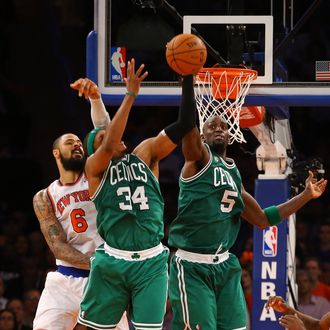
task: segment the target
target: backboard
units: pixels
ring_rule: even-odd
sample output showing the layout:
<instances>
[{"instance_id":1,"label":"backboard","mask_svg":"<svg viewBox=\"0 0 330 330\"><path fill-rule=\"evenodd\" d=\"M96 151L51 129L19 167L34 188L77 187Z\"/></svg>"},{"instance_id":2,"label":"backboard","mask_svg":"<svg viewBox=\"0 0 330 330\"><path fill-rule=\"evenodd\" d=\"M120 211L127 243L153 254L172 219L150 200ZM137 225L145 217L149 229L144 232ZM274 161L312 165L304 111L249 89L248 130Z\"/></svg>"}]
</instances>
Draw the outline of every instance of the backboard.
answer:
<instances>
[{"instance_id":1,"label":"backboard","mask_svg":"<svg viewBox=\"0 0 330 330\"><path fill-rule=\"evenodd\" d=\"M178 82L178 76L168 67L165 57L165 45L175 35L182 32L198 34L208 46L208 58L205 66L210 67L216 64L243 64L258 71L258 78L251 87L246 99L245 105L284 106L325 106L330 104L330 85L326 80L316 81L316 61L326 60L320 52L316 52L306 60L306 50L303 45L323 42L321 38L313 38L313 34L303 24L304 13L311 8L288 8L284 0L281 6L273 1L262 3L255 1L244 8L244 0L221 1L207 0L202 2L177 0L166 1L138 0L95 0L94 17L94 29L87 38L87 75L99 84L105 103L111 105L119 105L126 90L122 78L125 74L125 65L127 60L134 57L138 63L144 63L149 72L148 80L144 82L139 96L136 101L136 105L167 105L174 106L179 104L181 89ZM294 13L302 15L295 19ZM322 50L322 44L316 45Z\"/></svg>"}]
</instances>

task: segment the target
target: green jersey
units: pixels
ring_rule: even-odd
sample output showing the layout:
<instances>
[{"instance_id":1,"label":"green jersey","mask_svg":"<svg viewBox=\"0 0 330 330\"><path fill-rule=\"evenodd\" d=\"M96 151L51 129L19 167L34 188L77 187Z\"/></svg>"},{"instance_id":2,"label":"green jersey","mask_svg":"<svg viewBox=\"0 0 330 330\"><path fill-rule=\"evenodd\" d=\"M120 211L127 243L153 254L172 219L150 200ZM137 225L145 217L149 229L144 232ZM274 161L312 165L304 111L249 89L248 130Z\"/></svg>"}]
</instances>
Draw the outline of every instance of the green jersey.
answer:
<instances>
[{"instance_id":1,"label":"green jersey","mask_svg":"<svg viewBox=\"0 0 330 330\"><path fill-rule=\"evenodd\" d=\"M147 249L158 245L163 237L163 218L164 202L161 193L158 181L147 165L134 154L127 154L123 158L111 161L96 192L91 198L95 204L98 213L97 218L97 225L99 233L109 246L118 249L132 251L137 251Z\"/></svg>"},{"instance_id":2,"label":"green jersey","mask_svg":"<svg viewBox=\"0 0 330 330\"><path fill-rule=\"evenodd\" d=\"M240 174L233 160L227 158L226 161L217 154L211 151L207 145L210 155L210 159L207 165L198 173L191 178L185 179L181 176L179 182L180 190L178 204L178 212L177 216L170 225L169 238L169 245L188 251L196 253L209 254L214 254L229 249L234 243L237 237L240 226L240 216L244 208L244 204L241 194L242 184Z\"/></svg>"}]
</instances>

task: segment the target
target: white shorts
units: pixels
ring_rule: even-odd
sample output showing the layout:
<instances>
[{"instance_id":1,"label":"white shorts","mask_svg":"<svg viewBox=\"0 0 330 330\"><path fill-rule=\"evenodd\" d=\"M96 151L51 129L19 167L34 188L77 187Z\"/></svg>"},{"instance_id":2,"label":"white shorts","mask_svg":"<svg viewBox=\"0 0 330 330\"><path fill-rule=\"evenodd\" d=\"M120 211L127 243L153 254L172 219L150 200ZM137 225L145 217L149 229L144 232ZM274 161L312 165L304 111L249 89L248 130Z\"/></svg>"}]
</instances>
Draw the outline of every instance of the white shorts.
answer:
<instances>
[{"instance_id":1,"label":"white shorts","mask_svg":"<svg viewBox=\"0 0 330 330\"><path fill-rule=\"evenodd\" d=\"M83 295L83 291L88 278L86 277L76 277L64 275L58 272L49 272L46 277L45 286L40 298L33 325L33 330L71 330L76 326L79 314L80 304ZM128 330L129 328L125 311L116 329L119 330Z\"/></svg>"}]
</instances>

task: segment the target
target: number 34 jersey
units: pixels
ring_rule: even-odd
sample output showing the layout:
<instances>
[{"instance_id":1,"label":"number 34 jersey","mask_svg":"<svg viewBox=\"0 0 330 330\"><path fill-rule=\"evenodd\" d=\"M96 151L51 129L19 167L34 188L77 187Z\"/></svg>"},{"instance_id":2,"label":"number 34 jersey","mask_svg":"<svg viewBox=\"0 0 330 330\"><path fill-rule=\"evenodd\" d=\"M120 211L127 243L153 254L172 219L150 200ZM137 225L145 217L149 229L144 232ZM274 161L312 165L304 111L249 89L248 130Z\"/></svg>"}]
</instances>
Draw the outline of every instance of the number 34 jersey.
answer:
<instances>
[{"instance_id":1,"label":"number 34 jersey","mask_svg":"<svg viewBox=\"0 0 330 330\"><path fill-rule=\"evenodd\" d=\"M55 180L47 189L47 192L53 207L55 214L63 229L66 235L66 242L84 254L92 255L97 247L104 242L97 232L96 225L96 209L94 204L90 199L88 189L88 183L84 173L77 179L77 181L71 184L62 184L59 180ZM56 265L72 266L72 265L61 260L56 260Z\"/></svg>"},{"instance_id":2,"label":"number 34 jersey","mask_svg":"<svg viewBox=\"0 0 330 330\"><path fill-rule=\"evenodd\" d=\"M161 193L159 183L157 179L147 165L134 154L127 154L122 158L111 161L104 175L98 188L95 193L91 198L94 202L98 211L97 224L99 233L109 246L117 249L131 251L136 251L148 249L157 246L163 237L163 220L164 202Z\"/></svg>"},{"instance_id":3,"label":"number 34 jersey","mask_svg":"<svg viewBox=\"0 0 330 330\"><path fill-rule=\"evenodd\" d=\"M241 194L242 184L240 174L233 160L228 158L224 160L217 154L212 152L206 144L210 154L210 159L207 165L198 173L193 177L185 179L181 176L179 182L180 190L178 204L178 212L177 216L170 225L169 238L169 245L195 253L212 254L229 249L234 243L237 237L240 226L240 216L244 208L244 204Z\"/></svg>"}]
</instances>

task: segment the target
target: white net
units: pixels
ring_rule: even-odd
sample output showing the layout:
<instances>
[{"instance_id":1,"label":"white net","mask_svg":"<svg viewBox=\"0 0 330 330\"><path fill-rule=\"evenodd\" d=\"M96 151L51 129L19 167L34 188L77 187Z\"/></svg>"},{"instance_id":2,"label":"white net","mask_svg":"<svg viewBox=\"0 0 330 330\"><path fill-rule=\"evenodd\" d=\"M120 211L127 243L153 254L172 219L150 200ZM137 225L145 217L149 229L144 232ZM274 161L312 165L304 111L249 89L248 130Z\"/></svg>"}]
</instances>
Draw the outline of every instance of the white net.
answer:
<instances>
[{"instance_id":1,"label":"white net","mask_svg":"<svg viewBox=\"0 0 330 330\"><path fill-rule=\"evenodd\" d=\"M236 141L240 143L246 142L242 132L241 132L239 123L241 110L244 103L245 97L252 82L258 76L256 71L243 68L242 69L234 68L209 68L207 69L202 69L196 77L196 83L195 95L196 103L199 115L200 130L202 133L202 128L207 119L214 116L220 116L228 124L229 138L229 145Z\"/></svg>"}]
</instances>

